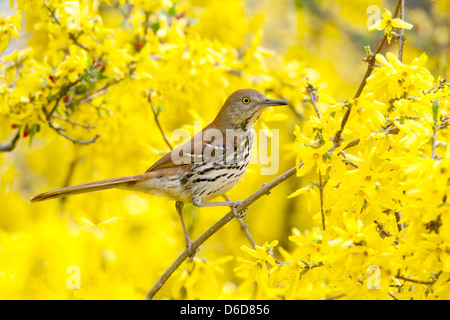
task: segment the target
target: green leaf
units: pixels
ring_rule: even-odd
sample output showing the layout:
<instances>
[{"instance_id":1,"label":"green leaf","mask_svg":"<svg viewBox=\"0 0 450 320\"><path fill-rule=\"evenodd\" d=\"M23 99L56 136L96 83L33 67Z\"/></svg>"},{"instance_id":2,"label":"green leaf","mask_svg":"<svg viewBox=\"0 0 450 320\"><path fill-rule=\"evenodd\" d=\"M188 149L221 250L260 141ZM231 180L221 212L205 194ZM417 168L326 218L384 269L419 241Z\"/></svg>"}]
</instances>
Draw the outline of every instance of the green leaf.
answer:
<instances>
[{"instance_id":1,"label":"green leaf","mask_svg":"<svg viewBox=\"0 0 450 320\"><path fill-rule=\"evenodd\" d=\"M160 28L161 27L159 22L154 23L152 26L152 30L153 28L154 32L157 32Z\"/></svg>"},{"instance_id":2,"label":"green leaf","mask_svg":"<svg viewBox=\"0 0 450 320\"><path fill-rule=\"evenodd\" d=\"M172 4L174 5L168 10L168 14L173 17L174 15L175 17L176 11L176 4Z\"/></svg>"},{"instance_id":3,"label":"green leaf","mask_svg":"<svg viewBox=\"0 0 450 320\"><path fill-rule=\"evenodd\" d=\"M89 69L92 65L93 61L92 57L89 57L87 61L87 69Z\"/></svg>"},{"instance_id":4,"label":"green leaf","mask_svg":"<svg viewBox=\"0 0 450 320\"><path fill-rule=\"evenodd\" d=\"M159 106L154 107L155 112L158 117L160 113L160 112L165 109L164 108L162 105L157 105Z\"/></svg>"}]
</instances>

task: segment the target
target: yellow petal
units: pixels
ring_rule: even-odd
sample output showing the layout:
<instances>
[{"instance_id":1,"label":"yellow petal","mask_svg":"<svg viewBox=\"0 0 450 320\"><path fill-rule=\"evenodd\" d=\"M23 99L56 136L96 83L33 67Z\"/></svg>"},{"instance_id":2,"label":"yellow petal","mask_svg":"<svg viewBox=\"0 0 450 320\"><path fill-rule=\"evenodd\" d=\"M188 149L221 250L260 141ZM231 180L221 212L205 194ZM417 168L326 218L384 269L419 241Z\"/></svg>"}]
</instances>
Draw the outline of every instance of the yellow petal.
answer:
<instances>
[{"instance_id":1,"label":"yellow petal","mask_svg":"<svg viewBox=\"0 0 450 320\"><path fill-rule=\"evenodd\" d=\"M394 123L399 130L403 132L407 135L411 135L411 130L406 126L401 124L397 121L394 121Z\"/></svg>"},{"instance_id":2,"label":"yellow petal","mask_svg":"<svg viewBox=\"0 0 450 320\"><path fill-rule=\"evenodd\" d=\"M385 12L382 13L382 16L384 20L391 20L392 16L392 15L391 11L390 11L386 9L385 8Z\"/></svg>"},{"instance_id":3,"label":"yellow petal","mask_svg":"<svg viewBox=\"0 0 450 320\"><path fill-rule=\"evenodd\" d=\"M377 20L373 25L368 28L368 31L379 30L384 29L382 28L381 27L381 20Z\"/></svg>"},{"instance_id":4,"label":"yellow petal","mask_svg":"<svg viewBox=\"0 0 450 320\"><path fill-rule=\"evenodd\" d=\"M70 82L74 82L77 81L78 77L78 73L74 72L73 72L69 74L68 77Z\"/></svg>"},{"instance_id":5,"label":"yellow petal","mask_svg":"<svg viewBox=\"0 0 450 320\"><path fill-rule=\"evenodd\" d=\"M304 164L301 168L297 170L297 176L300 177L304 175L311 170L315 163L312 159L308 159L308 160L304 162Z\"/></svg>"},{"instance_id":6,"label":"yellow petal","mask_svg":"<svg viewBox=\"0 0 450 320\"><path fill-rule=\"evenodd\" d=\"M397 69L404 66L400 61L395 54L391 52L387 52L386 55L386 57L387 59L394 68Z\"/></svg>"},{"instance_id":7,"label":"yellow petal","mask_svg":"<svg viewBox=\"0 0 450 320\"><path fill-rule=\"evenodd\" d=\"M308 192L309 186L305 187L298 189L294 192L289 195L288 198L292 198L304 193Z\"/></svg>"},{"instance_id":8,"label":"yellow petal","mask_svg":"<svg viewBox=\"0 0 450 320\"><path fill-rule=\"evenodd\" d=\"M402 20L398 18L394 19L393 19L391 23L393 27L406 29L409 30L413 28L413 25Z\"/></svg>"},{"instance_id":9,"label":"yellow petal","mask_svg":"<svg viewBox=\"0 0 450 320\"><path fill-rule=\"evenodd\" d=\"M333 147L333 142L331 141L327 141L324 145L320 147L317 151L318 154L322 155L324 154Z\"/></svg>"},{"instance_id":10,"label":"yellow petal","mask_svg":"<svg viewBox=\"0 0 450 320\"><path fill-rule=\"evenodd\" d=\"M259 255L257 251L249 248L247 246L243 245L239 248L243 251L255 258L259 258Z\"/></svg>"},{"instance_id":11,"label":"yellow petal","mask_svg":"<svg viewBox=\"0 0 450 320\"><path fill-rule=\"evenodd\" d=\"M377 59L375 60L383 66L388 68L392 68L392 66L386 59L382 54L377 54L375 58Z\"/></svg>"},{"instance_id":12,"label":"yellow petal","mask_svg":"<svg viewBox=\"0 0 450 320\"><path fill-rule=\"evenodd\" d=\"M426 53L422 53L420 57L415 59L413 62L413 64L419 67L423 67L427 60L428 60L428 55L427 57Z\"/></svg>"}]
</instances>

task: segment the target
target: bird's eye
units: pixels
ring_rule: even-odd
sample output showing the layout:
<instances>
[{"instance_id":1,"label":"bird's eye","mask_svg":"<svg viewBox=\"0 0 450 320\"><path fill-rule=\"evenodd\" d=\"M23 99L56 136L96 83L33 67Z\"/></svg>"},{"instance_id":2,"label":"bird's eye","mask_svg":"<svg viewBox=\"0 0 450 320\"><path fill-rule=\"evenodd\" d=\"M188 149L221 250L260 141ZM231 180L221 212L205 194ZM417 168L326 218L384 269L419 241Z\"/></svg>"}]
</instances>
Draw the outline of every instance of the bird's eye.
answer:
<instances>
[{"instance_id":1,"label":"bird's eye","mask_svg":"<svg viewBox=\"0 0 450 320\"><path fill-rule=\"evenodd\" d=\"M250 99L246 97L244 97L242 101L243 101L244 104L248 104L250 101Z\"/></svg>"}]
</instances>

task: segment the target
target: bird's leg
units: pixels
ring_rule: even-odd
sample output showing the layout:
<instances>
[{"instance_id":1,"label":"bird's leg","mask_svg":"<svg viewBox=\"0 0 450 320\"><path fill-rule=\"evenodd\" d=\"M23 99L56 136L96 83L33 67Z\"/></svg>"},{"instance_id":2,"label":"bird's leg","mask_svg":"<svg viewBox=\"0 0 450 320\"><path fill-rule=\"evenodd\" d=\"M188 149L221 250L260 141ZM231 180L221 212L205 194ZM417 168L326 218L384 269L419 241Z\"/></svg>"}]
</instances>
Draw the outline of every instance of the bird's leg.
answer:
<instances>
[{"instance_id":1,"label":"bird's leg","mask_svg":"<svg viewBox=\"0 0 450 320\"><path fill-rule=\"evenodd\" d=\"M204 202L194 199L193 198L192 202L195 206L200 207L208 207L225 206L230 207L234 214L236 218L245 218L246 210L241 211L242 213L241 215L237 210L237 208L241 205L242 201L238 200L239 201L234 201L214 202Z\"/></svg>"},{"instance_id":2,"label":"bird's leg","mask_svg":"<svg viewBox=\"0 0 450 320\"><path fill-rule=\"evenodd\" d=\"M194 257L197 250L192 249L193 243L189 236L184 222L183 215L183 211L184 203L181 201L176 201L176 204L175 204L177 212L179 216L183 230L186 244L186 247L190 255L190 261L192 262Z\"/></svg>"}]
</instances>

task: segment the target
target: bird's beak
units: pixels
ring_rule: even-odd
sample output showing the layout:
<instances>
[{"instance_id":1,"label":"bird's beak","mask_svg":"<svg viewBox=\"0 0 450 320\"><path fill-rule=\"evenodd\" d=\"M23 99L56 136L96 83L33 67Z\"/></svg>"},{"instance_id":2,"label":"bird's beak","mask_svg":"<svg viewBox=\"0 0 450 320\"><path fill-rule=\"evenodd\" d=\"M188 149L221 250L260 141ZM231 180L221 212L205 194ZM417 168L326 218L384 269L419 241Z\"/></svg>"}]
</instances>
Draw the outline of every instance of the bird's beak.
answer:
<instances>
[{"instance_id":1,"label":"bird's beak","mask_svg":"<svg viewBox=\"0 0 450 320\"><path fill-rule=\"evenodd\" d=\"M275 106L286 105L289 103L285 101L284 100L274 99L267 99L261 104L264 106Z\"/></svg>"}]
</instances>

